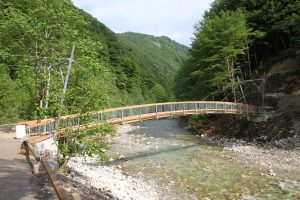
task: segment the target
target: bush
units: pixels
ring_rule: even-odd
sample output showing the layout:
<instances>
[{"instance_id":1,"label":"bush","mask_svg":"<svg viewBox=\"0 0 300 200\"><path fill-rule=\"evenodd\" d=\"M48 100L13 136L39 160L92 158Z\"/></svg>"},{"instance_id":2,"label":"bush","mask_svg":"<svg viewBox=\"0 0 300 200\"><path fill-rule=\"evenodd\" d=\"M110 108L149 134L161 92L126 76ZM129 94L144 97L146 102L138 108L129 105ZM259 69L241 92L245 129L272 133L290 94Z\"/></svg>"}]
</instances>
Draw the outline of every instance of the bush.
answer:
<instances>
[{"instance_id":1,"label":"bush","mask_svg":"<svg viewBox=\"0 0 300 200\"><path fill-rule=\"evenodd\" d=\"M76 133L73 129L65 129L69 131L64 133L62 137L59 138L59 149L61 156L58 160L59 166L61 167L67 162L69 158L76 155L89 156L98 156L103 161L107 161L108 159L104 152L108 147L104 140L104 137L109 134L115 134L116 130L113 125L105 122L100 123L87 124L79 128L81 130Z\"/></svg>"}]
</instances>

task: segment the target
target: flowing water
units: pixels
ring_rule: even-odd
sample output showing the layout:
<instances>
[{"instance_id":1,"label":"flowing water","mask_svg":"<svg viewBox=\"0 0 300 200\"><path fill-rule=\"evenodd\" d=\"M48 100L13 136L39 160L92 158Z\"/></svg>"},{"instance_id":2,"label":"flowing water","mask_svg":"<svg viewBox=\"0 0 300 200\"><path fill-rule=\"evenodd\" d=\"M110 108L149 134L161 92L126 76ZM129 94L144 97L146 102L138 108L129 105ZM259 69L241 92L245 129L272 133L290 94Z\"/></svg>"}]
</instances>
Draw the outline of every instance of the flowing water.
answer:
<instances>
[{"instance_id":1,"label":"flowing water","mask_svg":"<svg viewBox=\"0 0 300 200\"><path fill-rule=\"evenodd\" d=\"M267 169L245 166L241 160L237 159L234 153L229 151L223 151L222 147L205 144L200 138L193 135L180 127L177 119L165 119L159 120L147 121L133 125L140 127L130 132L118 135L115 141L111 146L109 153L115 160L110 163L119 167L126 173L134 177L140 177L156 183L161 199L243 199L247 200L258 199L300 199L300 183L299 174L287 176L269 176Z\"/></svg>"}]
</instances>

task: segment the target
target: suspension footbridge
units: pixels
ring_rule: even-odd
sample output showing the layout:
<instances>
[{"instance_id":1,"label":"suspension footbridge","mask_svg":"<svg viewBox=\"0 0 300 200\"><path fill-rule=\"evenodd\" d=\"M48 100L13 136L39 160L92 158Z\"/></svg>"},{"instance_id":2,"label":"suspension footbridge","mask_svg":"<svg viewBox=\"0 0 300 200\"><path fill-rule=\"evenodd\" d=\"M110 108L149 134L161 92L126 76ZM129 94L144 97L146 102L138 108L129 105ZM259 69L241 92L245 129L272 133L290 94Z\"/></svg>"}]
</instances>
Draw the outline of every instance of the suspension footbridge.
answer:
<instances>
[{"instance_id":1,"label":"suspension footbridge","mask_svg":"<svg viewBox=\"0 0 300 200\"><path fill-rule=\"evenodd\" d=\"M90 112L82 114L76 114L63 116L58 119L53 118L23 122L21 124L26 125L26 132L28 136L31 136L43 134L48 134L54 132L58 121L61 127L80 127L83 119L88 117L92 122L105 121L114 124L118 124L131 123L139 121L171 117L189 115L218 114L229 114L249 116L253 116L266 113L271 108L264 106L258 106L246 104L230 102L212 101L185 101L183 102L172 102L148 104L128 106L105 109L98 111Z\"/></svg>"}]
</instances>

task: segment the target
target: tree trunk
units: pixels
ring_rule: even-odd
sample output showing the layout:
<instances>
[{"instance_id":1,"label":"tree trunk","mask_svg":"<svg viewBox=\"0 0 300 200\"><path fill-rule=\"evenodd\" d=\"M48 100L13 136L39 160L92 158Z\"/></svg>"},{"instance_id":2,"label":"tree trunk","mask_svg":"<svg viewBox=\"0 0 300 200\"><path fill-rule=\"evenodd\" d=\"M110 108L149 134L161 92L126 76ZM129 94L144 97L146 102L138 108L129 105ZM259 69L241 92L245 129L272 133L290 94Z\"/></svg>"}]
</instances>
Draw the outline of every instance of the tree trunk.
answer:
<instances>
[{"instance_id":1,"label":"tree trunk","mask_svg":"<svg viewBox=\"0 0 300 200\"><path fill-rule=\"evenodd\" d=\"M231 83L232 83L231 86L232 93L233 95L233 99L235 103L236 101L236 95L234 85L234 62L233 58L229 58L231 59L227 59L227 67Z\"/></svg>"},{"instance_id":2,"label":"tree trunk","mask_svg":"<svg viewBox=\"0 0 300 200\"><path fill-rule=\"evenodd\" d=\"M248 39L246 39L246 43L247 47L246 50L247 59L247 63L249 71L249 77L253 76L252 75L251 64L250 58L249 45Z\"/></svg>"}]
</instances>

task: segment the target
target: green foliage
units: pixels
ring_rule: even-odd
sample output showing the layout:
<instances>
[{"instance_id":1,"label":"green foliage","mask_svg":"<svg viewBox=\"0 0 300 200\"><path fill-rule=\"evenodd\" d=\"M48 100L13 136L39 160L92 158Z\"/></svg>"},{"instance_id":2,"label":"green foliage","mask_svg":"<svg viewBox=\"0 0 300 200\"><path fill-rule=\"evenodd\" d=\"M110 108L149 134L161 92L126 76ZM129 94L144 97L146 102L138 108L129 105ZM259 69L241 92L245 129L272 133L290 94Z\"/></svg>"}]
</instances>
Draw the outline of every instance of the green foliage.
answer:
<instances>
[{"instance_id":1,"label":"green foliage","mask_svg":"<svg viewBox=\"0 0 300 200\"><path fill-rule=\"evenodd\" d=\"M290 4L288 8L285 9L290 10L290 12L291 14L285 17L284 23L285 27L288 27L284 30L288 30L291 36L289 42L290 42L290 46L296 50L299 55L300 49L299 51L300 41L300 1L296 1L294 4Z\"/></svg>"},{"instance_id":2,"label":"green foliage","mask_svg":"<svg viewBox=\"0 0 300 200\"><path fill-rule=\"evenodd\" d=\"M98 123L91 126L90 121L88 120L80 127L81 131L76 134L73 130L69 130L69 132L65 132L63 137L59 138L59 149L61 156L59 160L59 166L63 166L66 161L71 157L76 155L89 156L95 156L99 157L103 161L107 161L107 157L104 152L106 148L108 148L107 144L104 141L104 137L108 134L115 134L116 131L114 126L108 123Z\"/></svg>"},{"instance_id":3,"label":"green foliage","mask_svg":"<svg viewBox=\"0 0 300 200\"><path fill-rule=\"evenodd\" d=\"M192 44L188 59L178 73L176 80L176 96L181 99L207 99L221 100L225 97L230 97L226 100L235 100L234 90L236 78L244 79L248 79L252 76L252 72L261 67L266 59L271 56L277 55L281 50L288 49L295 54L299 51L300 31L299 27L300 17L300 3L296 0L272 0L268 1L260 0L215 0L210 10L205 13L203 20L196 24L195 29L195 37Z\"/></svg>"},{"instance_id":4,"label":"green foliage","mask_svg":"<svg viewBox=\"0 0 300 200\"><path fill-rule=\"evenodd\" d=\"M11 101L15 98L16 102L18 97L15 97L16 94L17 96L19 92L17 90L16 83L13 82L8 75L7 71L4 66L0 66L0 116L0 121L3 123L9 123L14 120L14 119L19 118L17 108L19 102L15 103Z\"/></svg>"},{"instance_id":5,"label":"green foliage","mask_svg":"<svg viewBox=\"0 0 300 200\"><path fill-rule=\"evenodd\" d=\"M2 81L0 89L0 104L2 115L0 119L0 123L12 122L21 119L32 119L56 116L60 114L82 113L93 110L98 110L109 107L166 100L171 96L171 83L159 85L163 79L155 78L161 73L168 73L168 66L158 73L150 72L141 66L139 55L129 51L127 45L120 41L116 34L90 15L75 7L70 0L55 0L51 1L41 0L32 1L18 0L8 0L0 2L0 47L0 76ZM72 44L76 44L75 56L68 84L64 105L60 103L63 88L60 70L56 65L70 56ZM47 99L47 85L50 79L50 95ZM64 73L67 69L67 62L61 66ZM52 66L50 78L47 71L48 66ZM49 105L48 110L44 107L48 98Z\"/></svg>"},{"instance_id":6,"label":"green foliage","mask_svg":"<svg viewBox=\"0 0 300 200\"><path fill-rule=\"evenodd\" d=\"M212 124L219 116L217 115L209 114L207 115L193 115L188 117L182 118L184 119L183 122L186 126L188 126L191 131L198 134L202 134L206 131L211 128L213 124Z\"/></svg>"},{"instance_id":7,"label":"green foliage","mask_svg":"<svg viewBox=\"0 0 300 200\"><path fill-rule=\"evenodd\" d=\"M149 35L128 32L126 33L118 34L120 41L126 46L126 50L130 52L133 56L139 58L135 61L139 67L139 70L141 74L141 82L143 82L143 94L147 102L155 102L172 101L176 99L173 94L174 80L175 76L186 58L188 48L173 41L167 37L163 36L161 37L157 37Z\"/></svg>"},{"instance_id":8,"label":"green foliage","mask_svg":"<svg viewBox=\"0 0 300 200\"><path fill-rule=\"evenodd\" d=\"M255 68L265 57L276 55L279 51L290 47L299 48L299 43L294 44L299 38L300 33L299 28L300 4L298 0L250 0L215 0L209 14L218 13L222 11L234 11L238 9L243 10L247 18L247 25L254 30L258 30L266 33L264 37L254 41L251 47L251 52L258 54L258 56L252 58L252 62Z\"/></svg>"},{"instance_id":9,"label":"green foliage","mask_svg":"<svg viewBox=\"0 0 300 200\"><path fill-rule=\"evenodd\" d=\"M222 12L218 15L205 16L204 20L195 26L196 32L196 37L193 42L189 60L186 63L179 74L177 85L178 90L177 97L182 98L204 99L211 97L217 98L226 93L233 88L235 83L231 81L241 70L239 58L245 56L248 44L248 39L251 34L251 29L247 28L245 17L242 11L238 11L232 12Z\"/></svg>"}]
</instances>

